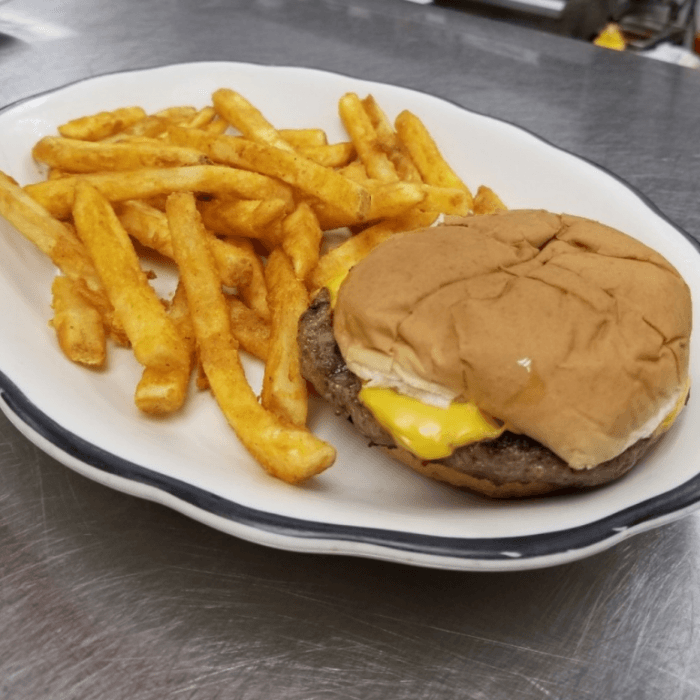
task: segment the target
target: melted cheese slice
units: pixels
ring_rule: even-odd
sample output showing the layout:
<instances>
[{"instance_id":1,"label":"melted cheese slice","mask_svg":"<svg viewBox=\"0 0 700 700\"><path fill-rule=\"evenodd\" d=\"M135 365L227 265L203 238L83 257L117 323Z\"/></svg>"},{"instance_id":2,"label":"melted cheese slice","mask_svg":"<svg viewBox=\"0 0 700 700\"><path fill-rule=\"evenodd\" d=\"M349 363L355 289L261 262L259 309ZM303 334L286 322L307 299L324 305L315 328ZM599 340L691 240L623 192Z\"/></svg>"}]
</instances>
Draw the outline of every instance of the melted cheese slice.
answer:
<instances>
[{"instance_id":1,"label":"melted cheese slice","mask_svg":"<svg viewBox=\"0 0 700 700\"><path fill-rule=\"evenodd\" d=\"M425 404L418 400L398 393L394 389L370 387L365 386L360 392L359 398L373 414L379 423L390 433L397 443L421 459L432 460L448 457L456 448L476 441L497 438L506 428L496 425L485 417L474 403L453 402L446 409Z\"/></svg>"}]
</instances>

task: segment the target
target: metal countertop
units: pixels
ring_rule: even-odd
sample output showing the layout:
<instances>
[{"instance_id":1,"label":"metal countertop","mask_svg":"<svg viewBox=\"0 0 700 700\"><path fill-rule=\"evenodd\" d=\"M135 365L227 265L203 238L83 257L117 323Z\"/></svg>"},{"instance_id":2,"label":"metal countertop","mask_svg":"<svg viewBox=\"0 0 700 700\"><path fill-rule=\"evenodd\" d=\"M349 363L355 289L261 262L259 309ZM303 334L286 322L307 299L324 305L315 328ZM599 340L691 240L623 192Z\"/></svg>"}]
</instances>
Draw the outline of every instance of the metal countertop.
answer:
<instances>
[{"instance_id":1,"label":"metal countertop","mask_svg":"<svg viewBox=\"0 0 700 700\"><path fill-rule=\"evenodd\" d=\"M637 536L589 559L546 569L517 573L463 573L414 568L364 559L275 551L221 534L158 505L121 494L83 478L42 453L0 415L0 699L57 700L181 698L398 700L402 698L688 700L700 698L700 515L695 515ZM0 7L0 107L96 74L182 62L220 60L315 67L429 92L471 109L515 123L619 175L650 198L663 213L696 238L700 238L700 72L443 9L393 0L153 0L149 1L13 0Z\"/></svg>"}]
</instances>

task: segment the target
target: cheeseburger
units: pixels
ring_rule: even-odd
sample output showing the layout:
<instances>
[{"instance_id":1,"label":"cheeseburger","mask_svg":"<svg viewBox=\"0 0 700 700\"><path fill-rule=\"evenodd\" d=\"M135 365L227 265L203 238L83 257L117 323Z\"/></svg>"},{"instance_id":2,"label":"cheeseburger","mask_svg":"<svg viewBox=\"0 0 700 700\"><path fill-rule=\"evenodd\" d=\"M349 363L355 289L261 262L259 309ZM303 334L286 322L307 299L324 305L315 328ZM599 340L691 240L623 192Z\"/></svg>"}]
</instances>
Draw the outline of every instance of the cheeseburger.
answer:
<instances>
[{"instance_id":1,"label":"cheeseburger","mask_svg":"<svg viewBox=\"0 0 700 700\"><path fill-rule=\"evenodd\" d=\"M604 484L625 474L653 447L679 414L689 395L690 290L673 266L658 253L628 235L588 219L533 210L516 210L447 221L443 225L391 237L354 266L335 292L323 288L300 320L299 335L303 374L327 400L375 445L427 476L494 497L517 497Z\"/></svg>"}]
</instances>

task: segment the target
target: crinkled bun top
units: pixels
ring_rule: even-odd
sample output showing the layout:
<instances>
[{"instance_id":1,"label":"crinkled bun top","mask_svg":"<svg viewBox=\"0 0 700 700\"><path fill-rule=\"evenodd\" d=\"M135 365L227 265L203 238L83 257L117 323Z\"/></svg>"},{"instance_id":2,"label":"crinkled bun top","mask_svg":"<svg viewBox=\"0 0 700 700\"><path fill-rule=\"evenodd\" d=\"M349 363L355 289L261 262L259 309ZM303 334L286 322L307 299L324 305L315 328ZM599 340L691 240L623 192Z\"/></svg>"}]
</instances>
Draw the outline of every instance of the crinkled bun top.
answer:
<instances>
[{"instance_id":1,"label":"crinkled bun top","mask_svg":"<svg viewBox=\"0 0 700 700\"><path fill-rule=\"evenodd\" d=\"M399 234L382 244L353 268L340 288L334 314L334 332L347 366L372 384L390 386L437 404L454 399L474 401L482 411L505 423L509 431L526 434L548 447L574 468L589 468L614 457L636 441L653 433L687 389L691 308L690 290L673 266L654 250L619 231L587 219L532 210L514 210L490 216L474 216L418 232Z\"/></svg>"}]
</instances>

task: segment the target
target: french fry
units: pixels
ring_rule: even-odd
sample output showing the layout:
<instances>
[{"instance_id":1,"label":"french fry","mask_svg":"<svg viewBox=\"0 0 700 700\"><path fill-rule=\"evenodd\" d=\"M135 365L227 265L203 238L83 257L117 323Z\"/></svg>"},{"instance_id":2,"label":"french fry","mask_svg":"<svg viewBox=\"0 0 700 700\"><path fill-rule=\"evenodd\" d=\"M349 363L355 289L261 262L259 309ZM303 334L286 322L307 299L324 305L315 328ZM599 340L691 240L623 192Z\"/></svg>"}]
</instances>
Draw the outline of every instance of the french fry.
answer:
<instances>
[{"instance_id":1,"label":"french fry","mask_svg":"<svg viewBox=\"0 0 700 700\"><path fill-rule=\"evenodd\" d=\"M263 144L267 144L288 152L294 152L294 148L280 136L279 132L273 127L260 111L241 95L234 91L226 88L222 88L212 93L212 99L215 110L222 118L241 132L244 136L253 141Z\"/></svg>"},{"instance_id":2,"label":"french fry","mask_svg":"<svg viewBox=\"0 0 700 700\"><path fill-rule=\"evenodd\" d=\"M362 104L374 128L382 150L386 153L393 165L400 180L410 182L423 182L420 173L413 162L407 149L398 137L386 115L374 98L371 94L362 99Z\"/></svg>"},{"instance_id":3,"label":"french fry","mask_svg":"<svg viewBox=\"0 0 700 700\"><path fill-rule=\"evenodd\" d=\"M263 264L250 241L244 238L227 238L227 243L237 248L242 256L249 261L252 271L251 282L237 285L237 290L239 295L247 305L266 321L270 320L270 311L267 299L268 292L265 280Z\"/></svg>"},{"instance_id":4,"label":"french fry","mask_svg":"<svg viewBox=\"0 0 700 700\"><path fill-rule=\"evenodd\" d=\"M98 190L85 181L77 184L73 213L78 234L88 250L111 302L122 323L133 348L136 359L143 365L163 371L187 367L189 363L188 353L183 340L166 314L164 306L148 283L128 235L121 225L109 203Z\"/></svg>"},{"instance_id":5,"label":"french fry","mask_svg":"<svg viewBox=\"0 0 700 700\"><path fill-rule=\"evenodd\" d=\"M286 217L283 223L283 233L282 248L290 258L296 277L303 282L318 263L321 239L323 234L317 218L309 204L301 202L293 213Z\"/></svg>"},{"instance_id":6,"label":"french fry","mask_svg":"<svg viewBox=\"0 0 700 700\"><path fill-rule=\"evenodd\" d=\"M144 246L151 248L170 259L174 259L169 227L165 213L140 200L128 200L118 206L117 213L121 224L132 237ZM253 271L249 255L237 246L210 236L210 243L222 283L226 286L233 287L249 285L252 281Z\"/></svg>"},{"instance_id":7,"label":"french fry","mask_svg":"<svg viewBox=\"0 0 700 700\"><path fill-rule=\"evenodd\" d=\"M168 198L166 207L177 262L186 291L202 365L214 396L227 420L251 455L272 475L290 483L299 483L324 470L334 462L336 454L334 448L319 439L307 430L289 425L261 406L246 379L230 327L230 315L213 263L193 196L189 193L175 193Z\"/></svg>"},{"instance_id":8,"label":"french fry","mask_svg":"<svg viewBox=\"0 0 700 700\"><path fill-rule=\"evenodd\" d=\"M481 185L477 190L474 200L474 215L485 215L492 214L499 210L506 210L507 207L493 190L487 186Z\"/></svg>"},{"instance_id":9,"label":"french fry","mask_svg":"<svg viewBox=\"0 0 700 700\"><path fill-rule=\"evenodd\" d=\"M396 117L395 126L398 136L410 155L425 183L440 187L463 189L467 193L470 210L472 206L472 196L471 191L445 160L428 130L420 119L408 110L404 110Z\"/></svg>"},{"instance_id":10,"label":"french fry","mask_svg":"<svg viewBox=\"0 0 700 700\"><path fill-rule=\"evenodd\" d=\"M320 165L330 168L340 168L349 164L356 157L356 150L354 144L350 142L336 142L338 143L315 146L299 146L296 151L306 158L315 162Z\"/></svg>"},{"instance_id":11,"label":"french fry","mask_svg":"<svg viewBox=\"0 0 700 700\"><path fill-rule=\"evenodd\" d=\"M199 129L207 128L214 120L217 116L216 111L212 106L207 106L196 112L192 118L184 124L185 127Z\"/></svg>"},{"instance_id":12,"label":"french fry","mask_svg":"<svg viewBox=\"0 0 700 700\"><path fill-rule=\"evenodd\" d=\"M373 125L356 93L347 93L340 98L339 105L339 113L346 130L350 136L359 156L365 167L369 176L384 182L393 182L398 180L398 176L393 165L382 148Z\"/></svg>"},{"instance_id":13,"label":"french fry","mask_svg":"<svg viewBox=\"0 0 700 700\"><path fill-rule=\"evenodd\" d=\"M198 207L206 227L220 235L227 236L242 236L250 238L261 239L270 250L280 242L282 219L289 210L288 202L281 199L245 200L228 198L199 202Z\"/></svg>"},{"instance_id":14,"label":"french fry","mask_svg":"<svg viewBox=\"0 0 700 700\"><path fill-rule=\"evenodd\" d=\"M146 117L146 112L139 106L121 108L111 111L105 111L92 115L84 116L70 121L57 127L59 132L64 137L89 141L99 141L121 131Z\"/></svg>"},{"instance_id":15,"label":"french fry","mask_svg":"<svg viewBox=\"0 0 700 700\"><path fill-rule=\"evenodd\" d=\"M288 187L278 181L259 173L217 165L197 165L193 166L78 175L26 185L24 190L58 219L64 219L70 217L77 182L86 181L96 188L111 202L119 202L131 199L145 199L178 191L192 191L224 196L239 196L250 199L271 198L280 198L292 203L292 194Z\"/></svg>"},{"instance_id":16,"label":"french fry","mask_svg":"<svg viewBox=\"0 0 700 700\"><path fill-rule=\"evenodd\" d=\"M161 136L167 132L168 126L171 122L166 118L153 115L149 115L102 139L102 142L119 141L127 137L149 137L153 138Z\"/></svg>"},{"instance_id":17,"label":"french fry","mask_svg":"<svg viewBox=\"0 0 700 700\"><path fill-rule=\"evenodd\" d=\"M271 312L271 327L268 357L265 367L261 397L262 405L284 420L298 426L305 426L307 417L308 397L305 378L301 375L299 350L297 335L299 318L308 306L309 302L307 291L302 282L296 278L290 259L282 249L278 248L270 254L265 269L265 276L268 289L268 300Z\"/></svg>"},{"instance_id":18,"label":"french fry","mask_svg":"<svg viewBox=\"0 0 700 700\"><path fill-rule=\"evenodd\" d=\"M415 208L394 219L388 219L376 224L349 238L340 245L321 256L318 264L311 274L309 280L309 287L313 293L323 287L328 287L334 299L340 284L351 268L361 260L372 250L382 242L398 232L406 232L424 228L431 225L437 217L437 213L422 211Z\"/></svg>"},{"instance_id":19,"label":"french fry","mask_svg":"<svg viewBox=\"0 0 700 700\"><path fill-rule=\"evenodd\" d=\"M368 212L370 204L370 196L366 189L336 172L298 155L271 146L224 135L212 142L207 154L215 161L231 166L254 170L265 175L278 178L307 194L329 203L345 213L362 221Z\"/></svg>"},{"instance_id":20,"label":"french fry","mask_svg":"<svg viewBox=\"0 0 700 700\"><path fill-rule=\"evenodd\" d=\"M270 334L270 325L256 312L248 307L237 296L231 295L227 297L229 307L232 333L242 349L263 361L267 360L269 350Z\"/></svg>"},{"instance_id":21,"label":"french fry","mask_svg":"<svg viewBox=\"0 0 700 700\"><path fill-rule=\"evenodd\" d=\"M188 105L183 106L176 106L166 108L155 113L153 116L165 119L170 122L177 124L186 124L194 119L198 111L194 106Z\"/></svg>"},{"instance_id":22,"label":"french fry","mask_svg":"<svg viewBox=\"0 0 700 700\"><path fill-rule=\"evenodd\" d=\"M119 342L124 343L126 339L120 325L114 315L114 311L95 267L84 246L69 226L59 221L28 195L12 178L0 171L0 215L6 219L28 240L51 259L54 264L75 284L75 288L85 297L86 301L97 309Z\"/></svg>"},{"instance_id":23,"label":"french fry","mask_svg":"<svg viewBox=\"0 0 700 700\"><path fill-rule=\"evenodd\" d=\"M84 141L60 137L46 136L34 145L32 157L37 161L69 173L89 173L99 171L107 171L132 170L140 168L159 168L207 164L208 158L198 150L159 142L126 142L111 143Z\"/></svg>"},{"instance_id":24,"label":"french fry","mask_svg":"<svg viewBox=\"0 0 700 700\"><path fill-rule=\"evenodd\" d=\"M96 308L88 303L82 294L77 290L74 282L65 276L57 275L52 285L52 306L54 315L50 323L55 330L60 348L71 361L92 368L104 367L106 356L106 338L102 316Z\"/></svg>"},{"instance_id":25,"label":"french fry","mask_svg":"<svg viewBox=\"0 0 700 700\"><path fill-rule=\"evenodd\" d=\"M327 145L328 141L326 133L323 129L317 128L293 128L291 129L279 129L278 132L285 141L295 148L311 147Z\"/></svg>"},{"instance_id":26,"label":"french fry","mask_svg":"<svg viewBox=\"0 0 700 700\"><path fill-rule=\"evenodd\" d=\"M179 283L169 309L168 314L184 343L187 350L190 361L186 367L169 370L161 370L150 367L145 367L135 392L135 404L143 412L150 415L167 415L175 412L181 408L185 402L187 394L195 352L195 342L194 331L188 308L184 286Z\"/></svg>"}]
</instances>

